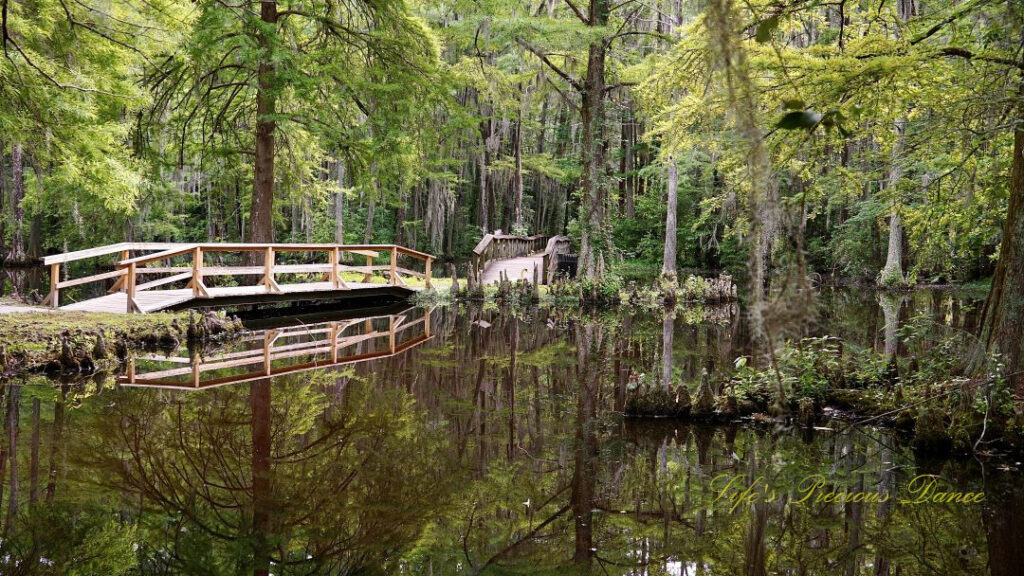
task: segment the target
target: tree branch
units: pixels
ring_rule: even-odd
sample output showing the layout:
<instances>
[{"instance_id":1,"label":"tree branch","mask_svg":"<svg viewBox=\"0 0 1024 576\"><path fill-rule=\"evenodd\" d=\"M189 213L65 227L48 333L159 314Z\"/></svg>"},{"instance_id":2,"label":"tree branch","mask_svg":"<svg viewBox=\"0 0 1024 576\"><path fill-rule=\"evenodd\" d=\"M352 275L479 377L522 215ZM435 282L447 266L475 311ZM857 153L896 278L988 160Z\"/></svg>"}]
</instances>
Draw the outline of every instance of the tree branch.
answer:
<instances>
[{"instance_id":1,"label":"tree branch","mask_svg":"<svg viewBox=\"0 0 1024 576\"><path fill-rule=\"evenodd\" d=\"M565 0L565 2L571 9L580 20L585 24L589 26L591 25L590 19L584 15L576 5L570 0Z\"/></svg>"},{"instance_id":2,"label":"tree branch","mask_svg":"<svg viewBox=\"0 0 1024 576\"><path fill-rule=\"evenodd\" d=\"M993 56L988 56L976 54L964 48L950 46L941 49L938 54L942 56L958 57L968 60L975 60L1003 65L1016 68L1024 72L1024 61L1018 61L1008 58Z\"/></svg>"},{"instance_id":3,"label":"tree branch","mask_svg":"<svg viewBox=\"0 0 1024 576\"><path fill-rule=\"evenodd\" d=\"M558 67L548 58L546 54L540 51L540 50L521 38L516 37L516 42L539 58L553 71L571 85L578 91L582 91L583 87L580 83Z\"/></svg>"}]
</instances>

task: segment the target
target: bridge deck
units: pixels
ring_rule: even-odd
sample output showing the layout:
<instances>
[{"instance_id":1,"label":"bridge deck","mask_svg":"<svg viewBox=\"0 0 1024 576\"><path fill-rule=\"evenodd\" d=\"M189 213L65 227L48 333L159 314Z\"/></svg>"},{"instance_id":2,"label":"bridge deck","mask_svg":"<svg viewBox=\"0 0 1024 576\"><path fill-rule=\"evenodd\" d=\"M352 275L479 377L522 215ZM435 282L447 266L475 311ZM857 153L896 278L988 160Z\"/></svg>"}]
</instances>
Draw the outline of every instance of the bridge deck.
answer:
<instances>
[{"instance_id":1,"label":"bridge deck","mask_svg":"<svg viewBox=\"0 0 1024 576\"><path fill-rule=\"evenodd\" d=\"M522 279L534 282L534 270L537 269L538 278L543 278L542 271L544 252L538 252L526 256L504 259L490 260L483 269L481 276L484 285L499 283L502 271L512 282Z\"/></svg>"},{"instance_id":2,"label":"bridge deck","mask_svg":"<svg viewBox=\"0 0 1024 576\"><path fill-rule=\"evenodd\" d=\"M280 293L268 292L265 286L208 287L209 298L197 298L191 288L180 289L140 291L135 295L135 300L142 313L158 312L193 302L214 305L227 299L251 297L255 299L298 299L305 295L321 297L332 296L343 298L358 296L362 292L397 288L383 283L364 283L348 282L348 290L337 289L330 281L300 284L282 284ZM127 295L123 291L63 306L61 310L76 311L125 313L127 308ZM415 287L398 287L398 290L405 291L411 294L419 289Z\"/></svg>"}]
</instances>

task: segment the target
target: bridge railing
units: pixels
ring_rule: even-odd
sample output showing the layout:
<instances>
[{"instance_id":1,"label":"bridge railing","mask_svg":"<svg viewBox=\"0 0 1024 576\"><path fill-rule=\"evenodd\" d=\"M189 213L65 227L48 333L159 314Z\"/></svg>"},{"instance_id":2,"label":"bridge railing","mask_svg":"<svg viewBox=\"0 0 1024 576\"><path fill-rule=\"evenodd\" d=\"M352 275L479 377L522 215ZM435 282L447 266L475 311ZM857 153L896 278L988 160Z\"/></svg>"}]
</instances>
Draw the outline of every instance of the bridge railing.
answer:
<instances>
[{"instance_id":1,"label":"bridge railing","mask_svg":"<svg viewBox=\"0 0 1024 576\"><path fill-rule=\"evenodd\" d=\"M472 273L478 277L489 261L519 257L528 255L544 250L549 237L544 235L525 236L497 234L486 234L480 241L473 250L472 264L473 268Z\"/></svg>"},{"instance_id":2,"label":"bridge railing","mask_svg":"<svg viewBox=\"0 0 1024 576\"><path fill-rule=\"evenodd\" d=\"M566 236L560 235L551 237L548 241L543 254L542 268L543 272L543 283L548 284L553 280L557 271L558 258L557 254L569 254L571 250L571 240Z\"/></svg>"},{"instance_id":3,"label":"bridge railing","mask_svg":"<svg viewBox=\"0 0 1024 576\"><path fill-rule=\"evenodd\" d=\"M259 275L259 284L269 293L282 293L282 287L278 280L279 275L315 275L321 281L330 282L337 291L350 289L349 283L341 275L346 272L362 273L361 283L370 283L382 276L385 284L396 286L407 286L406 277L422 278L427 288L431 285L433 256L401 246L388 245L286 244L241 244L219 243L169 244L157 243L125 243L43 258L45 264L51 266L51 284L46 303L53 307L59 307L61 289L95 282L116 279L109 292L124 291L127 297L128 313L141 311L136 299L139 293L179 282L186 282L196 298L210 298L206 277ZM96 257L119 252L122 257L115 264L115 270L74 279L61 279L62 267L73 261ZM301 253L326 255L326 262L278 263L278 254ZM259 265L224 265L220 256L224 254L242 255L247 254L260 254L250 260L263 262ZM356 265L343 262L343 254L365 259L365 265ZM159 250L154 253L129 258L130 250L150 251ZM422 262L422 271L412 269L405 260ZM208 262L206 257L211 254L217 255L218 262ZM158 277L140 283L140 277ZM309 279L303 279L300 284L309 284ZM377 263L385 257L387 263Z\"/></svg>"}]
</instances>

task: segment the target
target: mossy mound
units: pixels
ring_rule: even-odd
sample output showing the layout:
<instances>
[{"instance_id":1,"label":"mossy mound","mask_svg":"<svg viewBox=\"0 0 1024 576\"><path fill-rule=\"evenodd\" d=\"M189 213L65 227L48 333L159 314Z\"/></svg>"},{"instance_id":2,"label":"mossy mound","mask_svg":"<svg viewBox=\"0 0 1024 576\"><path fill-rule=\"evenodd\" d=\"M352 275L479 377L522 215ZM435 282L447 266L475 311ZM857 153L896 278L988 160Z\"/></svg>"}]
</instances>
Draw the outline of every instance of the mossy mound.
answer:
<instances>
[{"instance_id":1,"label":"mossy mound","mask_svg":"<svg viewBox=\"0 0 1024 576\"><path fill-rule=\"evenodd\" d=\"M689 395L685 388L679 387L675 390L667 390L663 388L636 389L627 400L625 408L625 415L632 417L674 417L679 418L688 416L691 411L691 404Z\"/></svg>"},{"instance_id":2,"label":"mossy mound","mask_svg":"<svg viewBox=\"0 0 1024 576\"><path fill-rule=\"evenodd\" d=\"M937 408L928 408L922 411L915 424L913 444L914 448L922 452L935 453L948 453L954 444L950 435L949 420L945 412Z\"/></svg>"},{"instance_id":3,"label":"mossy mound","mask_svg":"<svg viewBox=\"0 0 1024 576\"><path fill-rule=\"evenodd\" d=\"M12 376L26 372L43 370L47 372L73 374L90 373L113 366L133 349L163 349L176 347L182 342L210 342L227 340L244 329L237 319L212 312L198 313L122 314L49 312L34 313L0 314L0 376Z\"/></svg>"}]
</instances>

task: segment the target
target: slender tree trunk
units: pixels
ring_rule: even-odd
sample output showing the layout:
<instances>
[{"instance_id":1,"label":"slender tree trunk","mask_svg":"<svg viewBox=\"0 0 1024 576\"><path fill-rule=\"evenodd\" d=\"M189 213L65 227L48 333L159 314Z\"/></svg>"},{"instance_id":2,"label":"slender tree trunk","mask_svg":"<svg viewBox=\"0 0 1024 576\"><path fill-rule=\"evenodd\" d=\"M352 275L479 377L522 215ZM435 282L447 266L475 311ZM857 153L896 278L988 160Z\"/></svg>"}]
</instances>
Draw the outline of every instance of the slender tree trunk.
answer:
<instances>
[{"instance_id":1,"label":"slender tree trunk","mask_svg":"<svg viewBox=\"0 0 1024 576\"><path fill-rule=\"evenodd\" d=\"M630 99L623 122L622 131L622 160L621 164L622 178L622 187L621 192L623 196L625 216L631 219L635 217L635 203L634 146L636 135L632 101Z\"/></svg>"},{"instance_id":2,"label":"slender tree trunk","mask_svg":"<svg viewBox=\"0 0 1024 576\"><path fill-rule=\"evenodd\" d=\"M515 166L514 175L514 226L517 232L521 231L523 224L522 216L523 200L522 157L522 111L520 107L515 130L514 153Z\"/></svg>"},{"instance_id":3,"label":"slender tree trunk","mask_svg":"<svg viewBox=\"0 0 1024 576\"><path fill-rule=\"evenodd\" d=\"M1003 230L1000 254L981 322L981 338L990 353L999 353L1005 368L1005 373L1016 392L1017 399L1024 398L1024 127L1018 126L1014 134L1014 153L1010 177L1009 204Z\"/></svg>"},{"instance_id":4,"label":"slender tree trunk","mask_svg":"<svg viewBox=\"0 0 1024 576\"><path fill-rule=\"evenodd\" d=\"M667 210L663 258L662 277L673 284L677 282L676 276L677 244L677 201L678 179L678 166L673 155L669 156L667 170L668 174L667 183Z\"/></svg>"},{"instance_id":5,"label":"slender tree trunk","mask_svg":"<svg viewBox=\"0 0 1024 576\"><path fill-rule=\"evenodd\" d=\"M582 184L583 198L580 210L581 234L581 246L579 258L579 270L585 278L598 278L603 274L604 262L599 246L603 235L602 196L604 161L603 129L604 125L604 73L606 50L605 43L601 40L591 44L588 51L588 67L582 97L581 116L583 127L582 156L581 162L583 169ZM592 6L605 3L599 1L593 1Z\"/></svg>"},{"instance_id":6,"label":"slender tree trunk","mask_svg":"<svg viewBox=\"0 0 1024 576\"><path fill-rule=\"evenodd\" d=\"M483 234L487 234L489 229L488 181L487 173L488 165L488 154L485 143L479 157L479 174L480 196L480 221Z\"/></svg>"},{"instance_id":7,"label":"slender tree trunk","mask_svg":"<svg viewBox=\"0 0 1024 576\"><path fill-rule=\"evenodd\" d=\"M337 191L334 198L335 244L344 244L344 180L345 174L344 165L340 159L337 162Z\"/></svg>"},{"instance_id":8,"label":"slender tree trunk","mask_svg":"<svg viewBox=\"0 0 1024 576\"><path fill-rule=\"evenodd\" d=\"M376 202L376 186L371 194L367 208L367 214L364 235L364 243L369 244L373 239Z\"/></svg>"},{"instance_id":9,"label":"slender tree trunk","mask_svg":"<svg viewBox=\"0 0 1024 576\"><path fill-rule=\"evenodd\" d=\"M277 17L277 2L264 0L261 3L261 19L264 25L258 34L259 44L263 52L257 73L257 109L254 176L254 180L247 241L255 243L272 243L274 239L273 221L274 207L274 174L276 122L273 117L276 111L276 97L274 93L274 65L271 33L266 29L276 29Z\"/></svg>"},{"instance_id":10,"label":"slender tree trunk","mask_svg":"<svg viewBox=\"0 0 1024 576\"><path fill-rule=\"evenodd\" d=\"M581 243L579 258L579 268L584 278L601 278L604 272L604 258L598 246L602 243L604 232L603 212L604 166L604 134L605 72L607 45L604 39L599 39L589 45L586 77L582 86L581 103L581 120L583 129L581 165L583 169L582 181L583 199L580 207ZM588 17L590 26L600 27L607 24L609 13L609 0L591 0Z\"/></svg>"},{"instance_id":11,"label":"slender tree trunk","mask_svg":"<svg viewBox=\"0 0 1024 576\"><path fill-rule=\"evenodd\" d=\"M11 249L7 260L16 261L23 261L26 255L24 242L23 211L22 204L24 197L24 161L22 144L14 143L12 150L11 158L12 174L11 207L13 219Z\"/></svg>"},{"instance_id":12,"label":"slender tree trunk","mask_svg":"<svg viewBox=\"0 0 1024 576\"><path fill-rule=\"evenodd\" d=\"M903 229L896 198L894 198L892 212L890 219L890 228L886 263L878 277L878 285L885 287L894 287L906 283L902 264L903 256ZM901 159L905 142L906 119L901 119L896 123L897 139L891 154L891 163L886 186L895 196L895 189L902 177L903 171Z\"/></svg>"}]
</instances>

